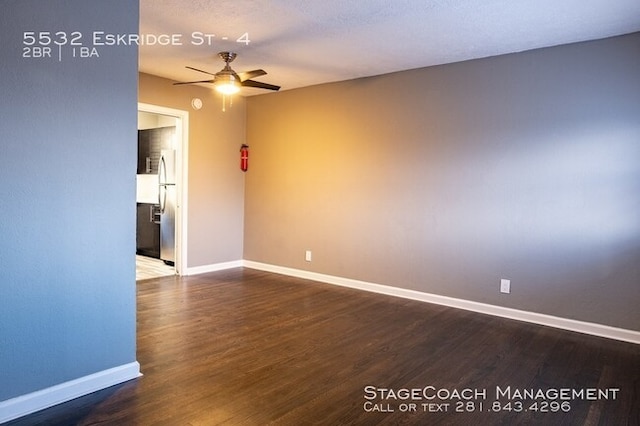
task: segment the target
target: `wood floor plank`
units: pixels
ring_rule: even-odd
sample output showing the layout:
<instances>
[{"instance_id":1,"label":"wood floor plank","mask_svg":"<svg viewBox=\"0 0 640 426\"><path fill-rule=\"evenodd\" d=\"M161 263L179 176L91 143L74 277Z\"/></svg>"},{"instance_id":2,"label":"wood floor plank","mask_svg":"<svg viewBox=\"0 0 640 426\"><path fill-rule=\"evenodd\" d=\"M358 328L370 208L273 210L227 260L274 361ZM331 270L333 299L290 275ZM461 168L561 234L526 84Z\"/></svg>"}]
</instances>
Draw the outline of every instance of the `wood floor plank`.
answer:
<instances>
[{"instance_id":1,"label":"wood floor plank","mask_svg":"<svg viewBox=\"0 0 640 426\"><path fill-rule=\"evenodd\" d=\"M462 424L466 425L557 424L640 424L640 346L456 309L354 290L242 268L188 277L167 276L138 283L137 357L145 376L10 422L6 425L264 425L343 425ZM569 400L566 412L550 404L564 401L496 398L496 386L502 390L619 389L615 399L603 400ZM365 386L395 390L410 389L450 392L467 390L487 393L485 399L437 398L384 399L377 395L373 400L366 399Z\"/></svg>"}]
</instances>

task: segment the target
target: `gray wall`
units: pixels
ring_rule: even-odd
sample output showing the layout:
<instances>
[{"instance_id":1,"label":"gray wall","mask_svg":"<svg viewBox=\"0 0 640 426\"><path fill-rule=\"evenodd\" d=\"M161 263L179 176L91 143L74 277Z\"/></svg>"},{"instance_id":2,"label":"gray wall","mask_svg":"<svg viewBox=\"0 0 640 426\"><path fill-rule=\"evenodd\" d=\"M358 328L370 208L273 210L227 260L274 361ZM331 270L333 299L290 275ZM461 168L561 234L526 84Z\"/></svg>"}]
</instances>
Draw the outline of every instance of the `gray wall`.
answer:
<instances>
[{"instance_id":1,"label":"gray wall","mask_svg":"<svg viewBox=\"0 0 640 426\"><path fill-rule=\"evenodd\" d=\"M3 0L0 6L0 183L0 293L0 401L135 361L135 212L137 48L100 48L99 58L73 60L66 49L62 61L58 61L56 47L52 59L23 59L23 31L81 31L87 44L93 30L102 30L118 33L138 33L138 0L102 0Z\"/></svg>"},{"instance_id":2,"label":"gray wall","mask_svg":"<svg viewBox=\"0 0 640 426\"><path fill-rule=\"evenodd\" d=\"M247 103L247 139L253 152L245 189L245 259L624 328L640 331L640 33L621 37L404 72L248 98ZM499 294L499 278L511 278L512 294ZM304 262L304 250L313 250L313 263Z\"/></svg>"}]
</instances>

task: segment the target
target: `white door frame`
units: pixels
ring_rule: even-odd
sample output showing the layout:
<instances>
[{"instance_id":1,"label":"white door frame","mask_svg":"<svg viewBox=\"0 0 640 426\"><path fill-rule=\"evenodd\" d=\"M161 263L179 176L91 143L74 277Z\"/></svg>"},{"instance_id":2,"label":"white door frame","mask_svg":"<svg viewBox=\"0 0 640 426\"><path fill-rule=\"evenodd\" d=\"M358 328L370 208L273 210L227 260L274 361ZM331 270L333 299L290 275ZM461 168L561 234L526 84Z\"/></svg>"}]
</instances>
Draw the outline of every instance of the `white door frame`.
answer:
<instances>
[{"instance_id":1,"label":"white door frame","mask_svg":"<svg viewBox=\"0 0 640 426\"><path fill-rule=\"evenodd\" d=\"M177 275L185 275L187 268L187 227L188 223L187 219L188 205L188 141L189 113L187 111L138 102L138 111L171 116L176 118L176 133L182 137L178 139L176 150L176 183L177 195L176 210L175 261L175 269Z\"/></svg>"}]
</instances>

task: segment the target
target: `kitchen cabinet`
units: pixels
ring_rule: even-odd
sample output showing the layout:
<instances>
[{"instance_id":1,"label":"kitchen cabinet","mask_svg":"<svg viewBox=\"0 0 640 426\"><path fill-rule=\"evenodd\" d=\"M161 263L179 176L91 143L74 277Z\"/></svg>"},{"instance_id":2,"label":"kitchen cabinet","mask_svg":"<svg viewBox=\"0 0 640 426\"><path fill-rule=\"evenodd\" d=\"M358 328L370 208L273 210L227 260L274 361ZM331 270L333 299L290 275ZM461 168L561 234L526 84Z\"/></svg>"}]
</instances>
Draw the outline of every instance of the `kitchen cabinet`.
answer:
<instances>
[{"instance_id":1,"label":"kitchen cabinet","mask_svg":"<svg viewBox=\"0 0 640 426\"><path fill-rule=\"evenodd\" d=\"M159 204L137 203L136 247L136 253L140 255L156 258L160 258L160 213Z\"/></svg>"},{"instance_id":2,"label":"kitchen cabinet","mask_svg":"<svg viewBox=\"0 0 640 426\"><path fill-rule=\"evenodd\" d=\"M175 130L175 126L169 127L162 127L142 130L138 130L138 155L137 174L158 174L158 167L162 149L173 149Z\"/></svg>"}]
</instances>

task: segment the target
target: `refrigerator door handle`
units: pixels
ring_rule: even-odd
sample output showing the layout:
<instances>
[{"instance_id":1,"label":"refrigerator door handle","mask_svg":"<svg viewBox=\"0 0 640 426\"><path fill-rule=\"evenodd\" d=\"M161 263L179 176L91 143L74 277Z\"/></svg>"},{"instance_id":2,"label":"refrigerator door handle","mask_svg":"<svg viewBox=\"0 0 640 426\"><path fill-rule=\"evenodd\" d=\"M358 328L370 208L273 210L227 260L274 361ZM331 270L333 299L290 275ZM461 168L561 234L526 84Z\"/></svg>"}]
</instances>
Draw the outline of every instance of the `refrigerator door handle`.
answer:
<instances>
[{"instance_id":1,"label":"refrigerator door handle","mask_svg":"<svg viewBox=\"0 0 640 426\"><path fill-rule=\"evenodd\" d=\"M166 165L164 155L160 157L158 168L159 180L159 188L158 197L159 199L160 213L163 214L165 210L166 198L166 185L165 187L166 181Z\"/></svg>"},{"instance_id":2,"label":"refrigerator door handle","mask_svg":"<svg viewBox=\"0 0 640 426\"><path fill-rule=\"evenodd\" d=\"M160 158L158 167L159 181L160 184L166 184L167 175L167 171L166 162L163 154Z\"/></svg>"},{"instance_id":3,"label":"refrigerator door handle","mask_svg":"<svg viewBox=\"0 0 640 426\"><path fill-rule=\"evenodd\" d=\"M166 185L160 185L158 194L159 200L159 206L160 214L163 214L165 211L166 202L167 194L167 189Z\"/></svg>"}]
</instances>

